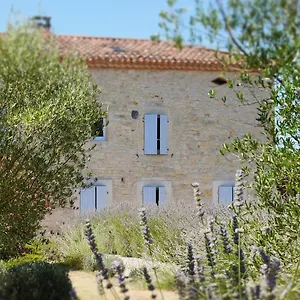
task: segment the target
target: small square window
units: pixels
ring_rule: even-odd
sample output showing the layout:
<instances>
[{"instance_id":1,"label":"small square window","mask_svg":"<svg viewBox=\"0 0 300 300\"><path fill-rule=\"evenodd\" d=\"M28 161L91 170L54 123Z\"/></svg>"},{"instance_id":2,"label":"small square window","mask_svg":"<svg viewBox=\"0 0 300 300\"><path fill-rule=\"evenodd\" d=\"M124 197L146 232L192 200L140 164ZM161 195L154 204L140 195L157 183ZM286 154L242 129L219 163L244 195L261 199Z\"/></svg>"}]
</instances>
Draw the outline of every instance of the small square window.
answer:
<instances>
[{"instance_id":1,"label":"small square window","mask_svg":"<svg viewBox=\"0 0 300 300\"><path fill-rule=\"evenodd\" d=\"M103 209L107 206L107 193L108 195L107 187L104 185L100 185L96 186L92 186L88 188L82 188L80 191L80 211L83 212L95 211Z\"/></svg>"},{"instance_id":2,"label":"small square window","mask_svg":"<svg viewBox=\"0 0 300 300\"><path fill-rule=\"evenodd\" d=\"M92 136L95 141L105 141L106 139L106 119L104 118L100 118L98 121L93 124L92 129Z\"/></svg>"},{"instance_id":3,"label":"small square window","mask_svg":"<svg viewBox=\"0 0 300 300\"><path fill-rule=\"evenodd\" d=\"M232 185L220 185L218 189L218 200L219 204L221 204L227 206L231 204L234 200L234 193L235 187Z\"/></svg>"}]
</instances>

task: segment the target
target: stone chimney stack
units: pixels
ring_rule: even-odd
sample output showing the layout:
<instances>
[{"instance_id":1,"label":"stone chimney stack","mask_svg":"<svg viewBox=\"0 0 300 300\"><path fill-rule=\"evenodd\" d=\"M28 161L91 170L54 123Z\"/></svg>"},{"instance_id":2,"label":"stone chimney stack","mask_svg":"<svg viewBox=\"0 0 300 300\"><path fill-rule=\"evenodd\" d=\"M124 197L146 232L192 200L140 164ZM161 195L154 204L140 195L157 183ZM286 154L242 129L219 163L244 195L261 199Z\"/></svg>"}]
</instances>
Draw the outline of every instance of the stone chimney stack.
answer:
<instances>
[{"instance_id":1,"label":"stone chimney stack","mask_svg":"<svg viewBox=\"0 0 300 300\"><path fill-rule=\"evenodd\" d=\"M47 30L45 31L50 31L51 27L51 17L45 16L35 16L30 19L34 22L34 24L40 28Z\"/></svg>"}]
</instances>

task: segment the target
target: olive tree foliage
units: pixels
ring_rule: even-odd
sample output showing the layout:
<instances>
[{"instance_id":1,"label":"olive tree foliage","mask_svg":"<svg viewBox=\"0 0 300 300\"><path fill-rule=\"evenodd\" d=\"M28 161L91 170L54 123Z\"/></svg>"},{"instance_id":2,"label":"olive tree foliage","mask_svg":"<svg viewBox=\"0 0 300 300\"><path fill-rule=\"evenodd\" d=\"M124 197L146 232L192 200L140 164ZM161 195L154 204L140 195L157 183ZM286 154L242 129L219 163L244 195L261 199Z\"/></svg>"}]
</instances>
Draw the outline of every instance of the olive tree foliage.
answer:
<instances>
[{"instance_id":1,"label":"olive tree foliage","mask_svg":"<svg viewBox=\"0 0 300 300\"><path fill-rule=\"evenodd\" d=\"M243 137L236 138L232 143L223 146L221 153L233 153L239 156L244 166L245 173L253 176L253 187L257 196L259 205L267 210L269 214L274 216L273 226L289 237L286 241L286 248L291 243L296 242L299 235L300 211L299 195L300 191L300 61L300 0L228 0L194 1L195 7L189 12L186 8L178 7L177 0L168 0L169 10L160 12L161 21L159 25L167 38L174 41L177 47L182 48L185 42L181 31L187 28L191 31L189 42L198 43L208 39L229 52L228 56L220 58L224 65L224 70L231 62L238 62L240 66L238 79L234 81L228 79L228 88L236 90L236 100L240 101L245 105L250 105L240 88L247 88L257 91L254 99L258 106L258 120L266 139L262 141L249 134ZM258 92L263 89L268 89L267 96L262 97ZM214 91L208 91L211 96L219 97ZM227 102L224 96L223 102ZM159 35L154 38L159 39Z\"/></svg>"},{"instance_id":2,"label":"olive tree foliage","mask_svg":"<svg viewBox=\"0 0 300 300\"><path fill-rule=\"evenodd\" d=\"M243 161L248 163L255 160L257 177L256 186L259 195L264 186L273 191L271 187L275 188L284 196L300 194L300 167L299 163L300 129L300 88L299 84L300 74L300 36L299 32L300 20L300 1L294 0L233 0L223 1L219 0L205 1L205 6L200 0L195 0L195 9L189 15L189 24L184 24L183 20L187 19L187 10L176 6L176 0L167 0L170 10L160 12L161 21L159 25L168 38L174 41L179 48L184 46L184 40L181 33L183 28L189 27L191 34L191 41L195 43L207 38L214 40L227 41L221 45L229 51L229 55L221 58L225 68L232 62L240 62L240 74L238 83L228 79L228 87L235 89L238 100L247 105L247 100L237 86L254 88L258 89L269 89L268 97L262 98L256 96L255 100L259 105L258 120L263 128L263 132L268 141L263 144L249 134L241 139L236 139L231 145L225 145L223 151L237 152ZM210 95L216 95L211 90ZM221 99L226 103L226 98Z\"/></svg>"},{"instance_id":3,"label":"olive tree foliage","mask_svg":"<svg viewBox=\"0 0 300 300\"><path fill-rule=\"evenodd\" d=\"M85 145L91 136L91 127L105 113L97 102L99 95L99 91L97 87L92 81L86 65L82 60L74 55L66 56L62 58L54 37L28 24L24 26L9 26L8 31L0 37L0 217L0 256L4 257L16 252L22 244L32 238L44 216L54 208L66 206L74 188L79 186L83 179L81 174L89 157L89 148Z\"/></svg>"}]
</instances>

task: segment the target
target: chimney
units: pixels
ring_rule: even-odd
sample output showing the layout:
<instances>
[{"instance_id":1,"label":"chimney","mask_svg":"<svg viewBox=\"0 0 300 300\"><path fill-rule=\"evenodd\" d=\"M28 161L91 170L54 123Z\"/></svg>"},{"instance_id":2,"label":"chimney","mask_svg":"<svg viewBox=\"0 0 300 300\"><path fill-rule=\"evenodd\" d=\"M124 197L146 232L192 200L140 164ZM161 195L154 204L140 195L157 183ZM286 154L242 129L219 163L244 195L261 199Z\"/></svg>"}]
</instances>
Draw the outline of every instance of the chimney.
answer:
<instances>
[{"instance_id":1,"label":"chimney","mask_svg":"<svg viewBox=\"0 0 300 300\"><path fill-rule=\"evenodd\" d=\"M40 28L47 30L45 31L50 31L51 27L51 17L45 16L33 16L31 19L36 26Z\"/></svg>"}]
</instances>

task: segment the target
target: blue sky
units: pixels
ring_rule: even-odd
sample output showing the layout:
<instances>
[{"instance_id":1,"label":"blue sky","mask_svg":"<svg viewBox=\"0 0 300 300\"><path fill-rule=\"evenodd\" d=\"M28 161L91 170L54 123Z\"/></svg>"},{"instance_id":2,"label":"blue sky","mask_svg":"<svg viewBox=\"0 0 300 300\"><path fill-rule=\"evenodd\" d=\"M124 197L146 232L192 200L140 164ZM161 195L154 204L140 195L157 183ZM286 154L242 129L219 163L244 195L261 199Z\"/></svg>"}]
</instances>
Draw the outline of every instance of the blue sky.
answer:
<instances>
[{"instance_id":1,"label":"blue sky","mask_svg":"<svg viewBox=\"0 0 300 300\"><path fill-rule=\"evenodd\" d=\"M12 11L19 12L24 16L32 16L38 14L48 15L52 17L52 26L55 33L62 34L88 35L97 36L125 37L140 38L148 38L153 34L158 32L159 14L160 10L168 8L165 0L41 0L2 0L0 6L0 31L5 31L8 19ZM186 6L191 5L194 0L179 1Z\"/></svg>"},{"instance_id":2,"label":"blue sky","mask_svg":"<svg viewBox=\"0 0 300 300\"><path fill-rule=\"evenodd\" d=\"M24 17L30 17L38 14L43 15L51 16L52 29L57 34L87 35L96 36L138 38L149 38L151 35L159 32L159 12L168 8L165 0L2 0L0 6L0 33L6 30L9 16L19 14ZM178 5L193 11L194 4L194 0L178 0ZM182 33L188 38L188 30ZM204 40L202 44L208 46L209 44Z\"/></svg>"}]
</instances>

